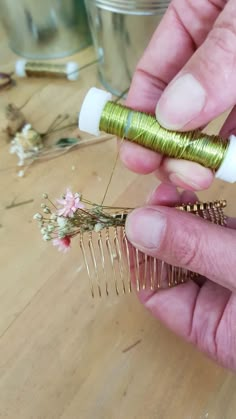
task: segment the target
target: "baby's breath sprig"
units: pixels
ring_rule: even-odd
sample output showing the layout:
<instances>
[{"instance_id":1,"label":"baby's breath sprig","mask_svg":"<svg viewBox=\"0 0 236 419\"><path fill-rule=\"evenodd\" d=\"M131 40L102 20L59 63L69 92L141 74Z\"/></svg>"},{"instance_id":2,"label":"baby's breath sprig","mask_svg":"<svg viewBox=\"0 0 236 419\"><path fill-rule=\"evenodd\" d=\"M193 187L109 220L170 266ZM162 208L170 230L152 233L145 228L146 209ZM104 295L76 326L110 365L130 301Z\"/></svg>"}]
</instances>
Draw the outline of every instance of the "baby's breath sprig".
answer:
<instances>
[{"instance_id":1,"label":"baby's breath sprig","mask_svg":"<svg viewBox=\"0 0 236 419\"><path fill-rule=\"evenodd\" d=\"M44 193L42 196L44 201L41 205L42 213L36 213L33 217L38 223L44 241L52 241L53 245L63 252L67 252L71 245L71 239L81 233L94 231L98 232L105 228L112 227L124 226L126 216L130 209L126 208L118 208L99 205L83 198L80 193L74 193L68 188L66 192L60 199L57 199L57 205L49 199L48 194Z\"/></svg>"}]
</instances>

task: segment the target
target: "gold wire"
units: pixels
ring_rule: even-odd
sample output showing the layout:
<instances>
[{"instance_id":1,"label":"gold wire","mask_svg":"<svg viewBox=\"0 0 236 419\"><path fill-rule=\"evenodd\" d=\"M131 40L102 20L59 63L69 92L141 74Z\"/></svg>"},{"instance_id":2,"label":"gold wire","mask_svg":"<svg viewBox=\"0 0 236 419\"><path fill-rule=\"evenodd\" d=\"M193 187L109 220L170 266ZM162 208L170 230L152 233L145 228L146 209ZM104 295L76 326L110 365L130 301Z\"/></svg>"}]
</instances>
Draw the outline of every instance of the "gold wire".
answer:
<instances>
[{"instance_id":1,"label":"gold wire","mask_svg":"<svg viewBox=\"0 0 236 419\"><path fill-rule=\"evenodd\" d=\"M229 143L218 136L205 134L200 131L180 132L170 131L160 126L155 117L145 113L138 112L119 104L109 101L104 108L100 122L100 130L105 132L134 142L144 147L160 153L167 156L179 159L183 159L193 161L213 170L217 170L221 165L224 159L225 154Z\"/></svg>"},{"instance_id":2,"label":"gold wire","mask_svg":"<svg viewBox=\"0 0 236 419\"><path fill-rule=\"evenodd\" d=\"M63 63L54 63L49 63L41 62L43 63L37 62L27 62L25 68L25 72L28 78L29 77L48 77L63 78L67 78L67 65Z\"/></svg>"},{"instance_id":3,"label":"gold wire","mask_svg":"<svg viewBox=\"0 0 236 419\"><path fill-rule=\"evenodd\" d=\"M54 63L40 62L28 61L25 66L25 72L28 78L29 77L47 77L64 78L68 78L68 76L76 73L80 73L83 70L99 62L98 58L84 65L83 66L68 73L67 68L67 63Z\"/></svg>"}]
</instances>

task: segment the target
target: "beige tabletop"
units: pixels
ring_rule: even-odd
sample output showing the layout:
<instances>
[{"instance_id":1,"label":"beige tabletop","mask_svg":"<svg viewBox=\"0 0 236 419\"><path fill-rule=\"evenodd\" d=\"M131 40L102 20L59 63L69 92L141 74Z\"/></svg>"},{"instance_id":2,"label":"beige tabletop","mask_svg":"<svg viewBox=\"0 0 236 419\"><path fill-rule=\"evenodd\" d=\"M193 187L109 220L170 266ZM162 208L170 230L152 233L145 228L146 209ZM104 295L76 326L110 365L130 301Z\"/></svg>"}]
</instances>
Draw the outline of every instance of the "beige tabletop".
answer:
<instances>
[{"instance_id":1,"label":"beige tabletop","mask_svg":"<svg viewBox=\"0 0 236 419\"><path fill-rule=\"evenodd\" d=\"M32 215L39 210L42 192L47 192L54 198L59 197L68 185L95 201L101 201L116 157L116 141L112 140L100 144L82 148L56 159L34 164L22 178L18 177L17 157L9 154L9 144L2 133L0 139L0 244L0 417L14 419L221 419L236 419L236 377L210 361L203 355L167 330L144 310L134 295L94 300L90 297L88 284L84 271L79 272L81 263L76 245L69 255L61 255L51 246L42 241L37 226L32 221ZM1 116L7 103L14 103L19 106L28 101L23 110L27 118L36 129L44 131L59 113L75 113L79 111L82 98L90 86L98 84L95 68L91 66L76 83L43 79L17 80L17 85L10 90L0 93ZM140 177L131 173L118 162L106 203L133 206L141 204L157 182L153 176ZM236 203L233 192L233 187L216 181L210 190L201 194L204 199L228 199L228 213L236 215ZM12 70L16 57L8 48L2 32L0 38L0 70ZM79 54L77 58L81 64L91 61L95 55L91 48ZM216 132L223 120L218 120L210 128ZM18 203L32 201L23 205L10 207L13 202Z\"/></svg>"}]
</instances>

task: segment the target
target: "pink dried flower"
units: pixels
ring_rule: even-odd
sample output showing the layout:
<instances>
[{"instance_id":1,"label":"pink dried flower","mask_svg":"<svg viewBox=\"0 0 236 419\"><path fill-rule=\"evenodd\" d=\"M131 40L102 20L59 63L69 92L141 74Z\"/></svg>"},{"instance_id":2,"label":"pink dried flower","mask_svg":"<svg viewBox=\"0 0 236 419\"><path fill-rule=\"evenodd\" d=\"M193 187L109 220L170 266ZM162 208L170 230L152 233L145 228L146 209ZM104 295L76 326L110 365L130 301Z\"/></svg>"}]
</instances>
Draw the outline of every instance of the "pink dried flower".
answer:
<instances>
[{"instance_id":1,"label":"pink dried flower","mask_svg":"<svg viewBox=\"0 0 236 419\"><path fill-rule=\"evenodd\" d=\"M80 201L80 195L76 193L74 194L72 193L70 189L67 189L65 197L62 199L57 200L57 201L62 207L57 212L59 216L69 217L73 217L73 216L77 209L81 208L82 209L84 208L84 204Z\"/></svg>"},{"instance_id":2,"label":"pink dried flower","mask_svg":"<svg viewBox=\"0 0 236 419\"><path fill-rule=\"evenodd\" d=\"M65 238L58 238L54 239L52 243L53 243L54 246L58 247L58 249L60 252L67 253L69 251L71 242L71 238L68 236L63 237Z\"/></svg>"}]
</instances>

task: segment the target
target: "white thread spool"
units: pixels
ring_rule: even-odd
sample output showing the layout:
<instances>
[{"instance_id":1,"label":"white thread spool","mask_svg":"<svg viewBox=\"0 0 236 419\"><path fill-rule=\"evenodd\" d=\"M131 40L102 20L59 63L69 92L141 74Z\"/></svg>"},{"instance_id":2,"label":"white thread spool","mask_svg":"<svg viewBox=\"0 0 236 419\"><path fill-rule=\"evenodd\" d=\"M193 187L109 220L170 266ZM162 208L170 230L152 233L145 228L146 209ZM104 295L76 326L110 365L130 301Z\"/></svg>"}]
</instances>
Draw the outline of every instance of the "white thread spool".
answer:
<instances>
[{"instance_id":1,"label":"white thread spool","mask_svg":"<svg viewBox=\"0 0 236 419\"><path fill-rule=\"evenodd\" d=\"M92 135L98 136L101 134L100 129L100 122L102 115L104 109L107 103L113 99L111 93L92 87L88 92L85 98L80 111L79 118L79 129L88 133ZM236 136L232 135L229 138L229 144L227 149L225 153L224 160L219 168L216 173L216 178L217 178L230 183L236 183Z\"/></svg>"},{"instance_id":2,"label":"white thread spool","mask_svg":"<svg viewBox=\"0 0 236 419\"><path fill-rule=\"evenodd\" d=\"M80 69L78 63L72 61L65 63L55 63L37 62L29 61L22 59L17 61L16 60L15 68L15 72L18 77L44 77L65 78L71 81L75 81L78 80Z\"/></svg>"}]
</instances>

